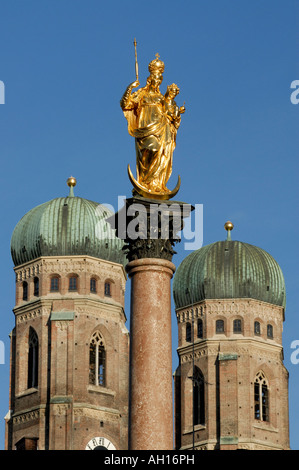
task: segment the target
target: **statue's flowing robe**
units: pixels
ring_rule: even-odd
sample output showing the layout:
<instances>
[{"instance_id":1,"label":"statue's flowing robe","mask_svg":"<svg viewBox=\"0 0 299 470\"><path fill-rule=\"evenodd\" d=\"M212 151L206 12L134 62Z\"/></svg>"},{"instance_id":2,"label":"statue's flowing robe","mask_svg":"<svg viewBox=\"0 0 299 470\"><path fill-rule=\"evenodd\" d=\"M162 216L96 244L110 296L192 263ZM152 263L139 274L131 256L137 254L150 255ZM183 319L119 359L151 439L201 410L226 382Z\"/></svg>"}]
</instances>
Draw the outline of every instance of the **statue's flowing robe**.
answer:
<instances>
[{"instance_id":1,"label":"statue's flowing robe","mask_svg":"<svg viewBox=\"0 0 299 470\"><path fill-rule=\"evenodd\" d=\"M159 192L159 191L170 192L165 186L171 175L172 169L172 159L176 138L176 129L163 111L163 95L160 93L150 93L144 88L132 94L123 109L126 118L128 123L128 133L135 138L137 178L138 183L150 191Z\"/></svg>"}]
</instances>

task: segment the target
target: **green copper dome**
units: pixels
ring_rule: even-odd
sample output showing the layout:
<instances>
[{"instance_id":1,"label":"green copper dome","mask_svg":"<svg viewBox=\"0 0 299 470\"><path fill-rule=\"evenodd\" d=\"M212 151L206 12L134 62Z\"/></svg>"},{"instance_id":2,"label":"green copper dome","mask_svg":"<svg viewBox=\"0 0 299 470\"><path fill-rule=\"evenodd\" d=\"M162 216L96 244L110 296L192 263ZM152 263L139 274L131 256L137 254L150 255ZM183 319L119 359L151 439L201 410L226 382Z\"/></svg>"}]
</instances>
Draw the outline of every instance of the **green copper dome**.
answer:
<instances>
[{"instance_id":1,"label":"green copper dome","mask_svg":"<svg viewBox=\"0 0 299 470\"><path fill-rule=\"evenodd\" d=\"M87 255L117 263L126 264L125 257L122 250L123 241L116 237L115 232L106 221L107 217L112 216L112 212L106 207L95 202L74 196L73 189L75 183L71 185L69 197L62 197L51 200L32 209L20 220L14 230L11 241L11 254L15 266L25 263L42 256L56 256Z\"/></svg>"},{"instance_id":2,"label":"green copper dome","mask_svg":"<svg viewBox=\"0 0 299 470\"><path fill-rule=\"evenodd\" d=\"M195 251L185 258L176 271L173 283L173 291L176 308L180 308L207 299L218 299L251 298L280 306L285 307L285 283L281 269L272 256L262 249L252 245L238 241L231 241L229 232L227 240L210 244Z\"/></svg>"}]
</instances>

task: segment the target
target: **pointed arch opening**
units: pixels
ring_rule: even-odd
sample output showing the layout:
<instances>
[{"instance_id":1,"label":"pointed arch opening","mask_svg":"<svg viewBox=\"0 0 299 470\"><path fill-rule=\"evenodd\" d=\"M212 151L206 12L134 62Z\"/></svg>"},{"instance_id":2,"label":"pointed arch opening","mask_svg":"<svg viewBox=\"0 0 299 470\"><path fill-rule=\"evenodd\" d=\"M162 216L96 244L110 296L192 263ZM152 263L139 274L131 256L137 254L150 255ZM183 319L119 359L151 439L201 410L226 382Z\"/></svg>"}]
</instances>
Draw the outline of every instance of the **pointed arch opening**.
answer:
<instances>
[{"instance_id":1,"label":"pointed arch opening","mask_svg":"<svg viewBox=\"0 0 299 470\"><path fill-rule=\"evenodd\" d=\"M35 330L30 326L29 332L28 347L29 345L28 352L28 367L27 384L27 388L38 388L38 359L39 345L38 336Z\"/></svg>"},{"instance_id":2,"label":"pointed arch opening","mask_svg":"<svg viewBox=\"0 0 299 470\"><path fill-rule=\"evenodd\" d=\"M259 371L255 376L254 387L254 415L255 419L260 421L269 422L269 384L267 379L263 371Z\"/></svg>"},{"instance_id":3,"label":"pointed arch opening","mask_svg":"<svg viewBox=\"0 0 299 470\"><path fill-rule=\"evenodd\" d=\"M200 425L205 425L205 386L204 377L201 371L198 367L194 368L193 391L193 426Z\"/></svg>"},{"instance_id":4,"label":"pointed arch opening","mask_svg":"<svg viewBox=\"0 0 299 470\"><path fill-rule=\"evenodd\" d=\"M100 332L96 331L92 335L89 348L89 384L93 385L106 387L106 352L104 340Z\"/></svg>"}]
</instances>

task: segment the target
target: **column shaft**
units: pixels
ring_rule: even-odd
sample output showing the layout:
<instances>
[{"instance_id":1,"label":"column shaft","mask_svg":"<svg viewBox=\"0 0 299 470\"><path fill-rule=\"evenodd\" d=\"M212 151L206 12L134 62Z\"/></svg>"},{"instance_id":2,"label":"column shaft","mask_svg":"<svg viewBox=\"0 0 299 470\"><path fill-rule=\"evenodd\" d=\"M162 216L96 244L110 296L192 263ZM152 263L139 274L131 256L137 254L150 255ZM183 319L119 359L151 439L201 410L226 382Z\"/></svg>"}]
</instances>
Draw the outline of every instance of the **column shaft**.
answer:
<instances>
[{"instance_id":1,"label":"column shaft","mask_svg":"<svg viewBox=\"0 0 299 470\"><path fill-rule=\"evenodd\" d=\"M172 370L171 302L171 290L170 281L175 270L174 264L167 260L152 258L144 258L129 262L126 268L132 283L131 290L130 343L130 399L129 444L130 450L173 450Z\"/></svg>"}]
</instances>

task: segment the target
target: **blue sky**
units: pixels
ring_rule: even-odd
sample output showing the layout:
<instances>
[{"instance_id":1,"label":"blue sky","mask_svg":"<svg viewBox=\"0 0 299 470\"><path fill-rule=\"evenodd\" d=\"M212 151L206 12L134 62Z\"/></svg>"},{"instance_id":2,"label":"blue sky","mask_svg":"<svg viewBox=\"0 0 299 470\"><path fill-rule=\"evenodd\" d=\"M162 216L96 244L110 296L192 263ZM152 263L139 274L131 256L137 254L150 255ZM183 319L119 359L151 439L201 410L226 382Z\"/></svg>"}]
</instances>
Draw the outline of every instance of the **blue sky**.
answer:
<instances>
[{"instance_id":1,"label":"blue sky","mask_svg":"<svg viewBox=\"0 0 299 470\"><path fill-rule=\"evenodd\" d=\"M203 242L208 244L225 238L224 223L230 219L235 226L231 237L267 250L279 263L285 276L287 295L286 317L283 339L285 364L290 374L290 428L292 449L299 449L299 407L298 402L299 366L291 363L291 341L299 340L298 269L298 142L299 106L291 103L291 82L299 79L298 53L299 9L296 0L250 0L210 0L162 1L153 7L151 2L134 2L90 0L16 0L0 2L0 79L5 85L5 104L0 106L0 152L1 164L0 185L1 196L0 339L5 345L5 364L0 364L0 449L4 446L4 417L8 410L8 390L9 334L14 324L14 274L10 251L10 240L13 229L21 217L34 206L67 193L66 179L71 175L77 178L76 195L117 207L118 195L131 196L131 186L127 176L127 164L134 168L135 153L132 138L128 135L126 122L118 103L127 85L135 79L133 38L137 37L140 83L145 84L148 64L158 52L165 63L164 80L160 91L165 92L167 84L177 82L181 91L176 101L181 105L185 100L187 111L183 116L174 157L173 173L168 186L173 188L179 174L183 182L177 199L204 207ZM177 266L188 253L180 243L173 261ZM176 322L173 306L173 361L176 368ZM128 283L126 307L129 316L129 287Z\"/></svg>"}]
</instances>

